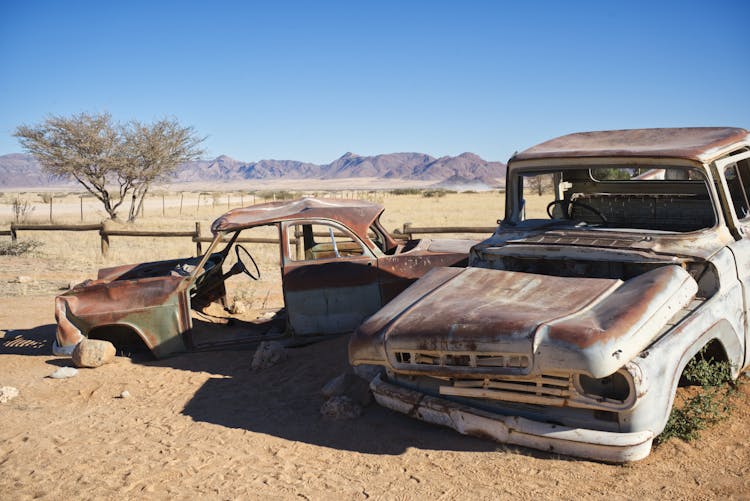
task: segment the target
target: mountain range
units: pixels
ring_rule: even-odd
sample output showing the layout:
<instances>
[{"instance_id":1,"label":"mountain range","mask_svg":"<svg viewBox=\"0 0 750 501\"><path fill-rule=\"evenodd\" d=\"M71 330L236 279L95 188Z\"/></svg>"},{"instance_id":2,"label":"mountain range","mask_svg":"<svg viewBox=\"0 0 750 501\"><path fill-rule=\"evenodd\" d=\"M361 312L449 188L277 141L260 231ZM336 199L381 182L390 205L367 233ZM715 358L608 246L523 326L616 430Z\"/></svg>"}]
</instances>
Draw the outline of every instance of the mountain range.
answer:
<instances>
[{"instance_id":1,"label":"mountain range","mask_svg":"<svg viewBox=\"0 0 750 501\"><path fill-rule=\"evenodd\" d=\"M245 180L282 178L301 179L381 178L420 181L435 181L436 185L447 187L454 185L477 185L496 186L504 184L505 163L487 161L475 154L467 152L457 156L446 156L437 158L421 153L397 153L363 156L348 152L328 165L289 160L262 160L255 162L243 162L224 155L211 160L197 160L181 164L168 181L175 183L198 182L229 182ZM71 186L75 182L58 179L45 173L31 155L15 153L0 156L0 188Z\"/></svg>"}]
</instances>

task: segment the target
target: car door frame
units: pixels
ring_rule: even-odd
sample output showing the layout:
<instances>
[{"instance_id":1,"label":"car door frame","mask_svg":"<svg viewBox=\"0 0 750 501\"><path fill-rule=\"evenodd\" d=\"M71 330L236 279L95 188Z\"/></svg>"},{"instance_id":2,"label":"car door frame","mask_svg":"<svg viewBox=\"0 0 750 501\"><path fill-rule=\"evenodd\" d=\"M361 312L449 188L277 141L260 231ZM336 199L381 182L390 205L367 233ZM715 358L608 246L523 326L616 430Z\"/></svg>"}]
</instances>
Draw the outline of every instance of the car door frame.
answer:
<instances>
[{"instance_id":1,"label":"car door frame","mask_svg":"<svg viewBox=\"0 0 750 501\"><path fill-rule=\"evenodd\" d=\"M281 222L281 241L282 251L281 270L283 291L289 326L296 335L329 334L348 332L357 327L362 321L380 308L381 300L378 276L378 258L356 233L338 221L323 218L286 220ZM297 240L291 241L289 228L303 224L327 226L345 234L361 247L363 255L314 259L298 259Z\"/></svg>"}]
</instances>

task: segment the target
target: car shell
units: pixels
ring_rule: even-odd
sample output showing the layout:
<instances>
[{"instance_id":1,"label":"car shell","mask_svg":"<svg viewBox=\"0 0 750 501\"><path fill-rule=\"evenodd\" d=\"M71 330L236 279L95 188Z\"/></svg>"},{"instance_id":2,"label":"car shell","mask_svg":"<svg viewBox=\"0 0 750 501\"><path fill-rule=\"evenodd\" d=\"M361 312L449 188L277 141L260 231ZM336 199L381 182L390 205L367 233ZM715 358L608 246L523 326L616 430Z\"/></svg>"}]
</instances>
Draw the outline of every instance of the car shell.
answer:
<instances>
[{"instance_id":1,"label":"car shell","mask_svg":"<svg viewBox=\"0 0 750 501\"><path fill-rule=\"evenodd\" d=\"M379 220L384 208L380 205L364 201L304 198L297 200L266 203L229 211L212 224L213 240L204 256L114 267L100 270L97 279L79 284L55 299L57 330L54 352L60 355L70 354L79 340L89 336L118 341L122 334L135 335L159 358L190 350L207 349L272 338L348 332L433 266L465 266L469 248L476 242L465 240L413 240L397 242L383 227ZM284 318L279 327L278 315L274 326L246 324L247 332L234 335L206 334L195 325L190 309L199 310L214 302L226 303L225 279L241 270L222 270L231 247L242 242L241 232L260 226L275 226L278 232L281 274L285 305ZM314 225L327 228L329 233L312 235ZM344 238L348 251L337 249L336 238Z\"/></svg>"}]
</instances>

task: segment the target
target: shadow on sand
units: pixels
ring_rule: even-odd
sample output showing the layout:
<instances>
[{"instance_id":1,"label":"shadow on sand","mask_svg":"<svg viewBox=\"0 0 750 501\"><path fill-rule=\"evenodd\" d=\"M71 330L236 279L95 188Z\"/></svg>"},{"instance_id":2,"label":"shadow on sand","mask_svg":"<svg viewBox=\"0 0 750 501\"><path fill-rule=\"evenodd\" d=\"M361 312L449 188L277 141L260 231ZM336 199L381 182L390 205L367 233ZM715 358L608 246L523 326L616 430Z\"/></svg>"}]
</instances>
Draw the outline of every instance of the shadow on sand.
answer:
<instances>
[{"instance_id":1,"label":"shadow on sand","mask_svg":"<svg viewBox=\"0 0 750 501\"><path fill-rule=\"evenodd\" d=\"M460 435L451 430L426 424L380 407L374 402L365 408L362 416L353 420L332 420L321 415L320 409L325 400L321 393L322 387L330 380L348 369L347 335L304 347L288 349L289 358L274 367L257 371L250 370L253 350L194 354L152 363L187 370L200 370L225 376L209 379L196 393L181 412L198 421L275 436L288 440L338 449L377 454L400 454L409 448L467 451L495 451L499 444Z\"/></svg>"},{"instance_id":2,"label":"shadow on sand","mask_svg":"<svg viewBox=\"0 0 750 501\"><path fill-rule=\"evenodd\" d=\"M56 324L48 324L28 329L14 329L6 330L0 339L0 354L27 355L41 355L43 356L52 354L52 344L55 336L56 328Z\"/></svg>"},{"instance_id":3,"label":"shadow on sand","mask_svg":"<svg viewBox=\"0 0 750 501\"><path fill-rule=\"evenodd\" d=\"M325 400L320 391L327 382L348 369L347 335L302 347L288 349L288 359L271 368L255 371L250 368L254 347L238 350L191 353L156 361L148 354L137 354L132 358L135 363L156 367L168 367L179 370L209 373L215 375L203 384L181 412L196 421L271 435L288 440L344 450L375 454L399 455L409 448L484 452L497 450L499 445L493 442L462 436L452 430L427 424L380 407L374 402L365 408L362 416L352 420L332 420L321 416L320 409ZM50 356L56 325L50 324L24 330L8 330L0 341L0 354ZM58 366L70 365L70 358L50 358L47 363Z\"/></svg>"}]
</instances>

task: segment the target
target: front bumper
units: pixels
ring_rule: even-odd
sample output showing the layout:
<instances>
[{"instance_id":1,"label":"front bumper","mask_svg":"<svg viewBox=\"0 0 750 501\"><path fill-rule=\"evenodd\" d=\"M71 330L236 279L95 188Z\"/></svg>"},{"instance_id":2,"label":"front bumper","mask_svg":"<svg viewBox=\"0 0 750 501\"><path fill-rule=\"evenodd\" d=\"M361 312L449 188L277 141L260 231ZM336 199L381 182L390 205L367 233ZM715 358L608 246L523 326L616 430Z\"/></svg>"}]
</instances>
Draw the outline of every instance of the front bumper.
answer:
<instances>
[{"instance_id":1,"label":"front bumper","mask_svg":"<svg viewBox=\"0 0 750 501\"><path fill-rule=\"evenodd\" d=\"M372 380L370 387L377 402L385 407L431 423L449 427L463 434L491 438L498 442L522 446L554 453L615 463L636 461L648 456L655 435L649 431L625 433L609 432L578 428L571 428L532 420L516 416L506 416L477 409L445 399L431 396L383 381L379 375Z\"/></svg>"}]
</instances>

